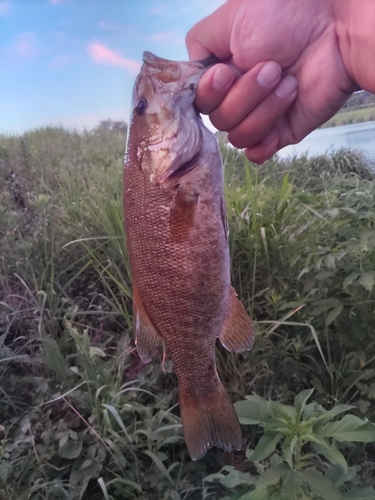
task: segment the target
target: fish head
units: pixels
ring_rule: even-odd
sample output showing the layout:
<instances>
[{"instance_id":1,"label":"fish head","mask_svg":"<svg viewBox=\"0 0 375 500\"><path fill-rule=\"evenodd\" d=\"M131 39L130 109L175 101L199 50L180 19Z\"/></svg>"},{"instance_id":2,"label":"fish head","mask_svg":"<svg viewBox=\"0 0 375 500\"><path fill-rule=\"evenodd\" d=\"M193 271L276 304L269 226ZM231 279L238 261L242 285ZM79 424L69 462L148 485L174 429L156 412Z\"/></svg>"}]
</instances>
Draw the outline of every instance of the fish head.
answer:
<instances>
[{"instance_id":1,"label":"fish head","mask_svg":"<svg viewBox=\"0 0 375 500\"><path fill-rule=\"evenodd\" d=\"M178 170L189 162L199 152L202 143L201 120L193 105L196 93L196 88L203 73L214 61L182 62L169 61L158 57L147 51L143 55L143 65L134 85L133 98L133 108L131 126L135 128L138 148L137 154L138 160L143 172L153 184L168 185L173 174L178 177Z\"/></svg>"}]
</instances>

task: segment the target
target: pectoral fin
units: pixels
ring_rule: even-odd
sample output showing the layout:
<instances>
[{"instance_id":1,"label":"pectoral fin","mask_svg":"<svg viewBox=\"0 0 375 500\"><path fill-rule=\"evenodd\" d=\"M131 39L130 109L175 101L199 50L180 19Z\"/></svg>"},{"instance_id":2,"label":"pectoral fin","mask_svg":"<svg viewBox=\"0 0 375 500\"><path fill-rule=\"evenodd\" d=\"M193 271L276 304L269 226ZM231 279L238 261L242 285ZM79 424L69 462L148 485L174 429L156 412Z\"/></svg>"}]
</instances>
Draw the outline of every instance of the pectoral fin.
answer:
<instances>
[{"instance_id":1,"label":"pectoral fin","mask_svg":"<svg viewBox=\"0 0 375 500\"><path fill-rule=\"evenodd\" d=\"M133 285L133 311L135 335L135 341L138 354L143 363L147 363L151 361L155 355L161 354L163 346L163 340L151 321L138 295L137 288Z\"/></svg>"},{"instance_id":2,"label":"pectoral fin","mask_svg":"<svg viewBox=\"0 0 375 500\"><path fill-rule=\"evenodd\" d=\"M250 350L253 346L254 340L254 334L251 320L237 296L235 290L231 286L228 309L228 313L221 332L219 338L223 346L228 350L234 352L238 352L246 350Z\"/></svg>"}]
</instances>

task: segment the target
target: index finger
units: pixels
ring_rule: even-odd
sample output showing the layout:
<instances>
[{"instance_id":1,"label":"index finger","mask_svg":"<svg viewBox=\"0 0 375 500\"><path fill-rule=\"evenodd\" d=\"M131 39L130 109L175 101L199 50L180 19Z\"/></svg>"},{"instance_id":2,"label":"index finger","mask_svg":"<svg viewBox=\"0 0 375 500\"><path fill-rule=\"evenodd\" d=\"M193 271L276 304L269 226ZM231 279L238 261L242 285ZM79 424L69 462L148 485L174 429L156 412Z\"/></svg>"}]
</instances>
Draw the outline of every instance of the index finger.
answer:
<instances>
[{"instance_id":1,"label":"index finger","mask_svg":"<svg viewBox=\"0 0 375 500\"><path fill-rule=\"evenodd\" d=\"M190 60L200 60L213 54L221 60L228 60L231 56L230 44L232 29L239 2L234 0L225 3L210 15L203 19L190 29L186 36L186 43Z\"/></svg>"}]
</instances>

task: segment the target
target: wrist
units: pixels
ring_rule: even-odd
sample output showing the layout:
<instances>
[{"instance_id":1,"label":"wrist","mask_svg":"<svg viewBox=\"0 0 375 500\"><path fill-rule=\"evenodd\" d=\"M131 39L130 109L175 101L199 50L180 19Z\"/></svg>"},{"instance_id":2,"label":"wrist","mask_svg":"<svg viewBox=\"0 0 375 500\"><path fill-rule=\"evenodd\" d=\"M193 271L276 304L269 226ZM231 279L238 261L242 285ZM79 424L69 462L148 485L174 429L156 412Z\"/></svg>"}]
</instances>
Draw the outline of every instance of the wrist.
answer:
<instances>
[{"instance_id":1,"label":"wrist","mask_svg":"<svg viewBox=\"0 0 375 500\"><path fill-rule=\"evenodd\" d=\"M336 22L336 30L342 58L347 72L356 87L375 93L375 66L373 62L375 59L375 0L333 0Z\"/></svg>"}]
</instances>

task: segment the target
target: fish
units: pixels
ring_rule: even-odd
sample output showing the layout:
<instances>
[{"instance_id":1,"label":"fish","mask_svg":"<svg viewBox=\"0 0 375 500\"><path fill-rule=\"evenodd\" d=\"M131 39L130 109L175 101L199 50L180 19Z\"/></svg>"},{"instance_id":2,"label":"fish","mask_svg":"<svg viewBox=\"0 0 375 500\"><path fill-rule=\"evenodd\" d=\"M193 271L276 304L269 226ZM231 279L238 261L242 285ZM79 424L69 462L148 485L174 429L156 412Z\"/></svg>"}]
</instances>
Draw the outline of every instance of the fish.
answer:
<instances>
[{"instance_id":1,"label":"fish","mask_svg":"<svg viewBox=\"0 0 375 500\"><path fill-rule=\"evenodd\" d=\"M149 52L143 52L143 64L134 84L132 107L124 165L123 200L127 246L129 257L133 290L133 313L136 348L142 362L147 363L165 351L172 362L178 381L181 418L186 445L191 458L195 460L202 458L211 446L220 447L228 452L242 449L243 439L237 415L217 372L215 357L216 338L230 351L239 352L252 348L254 339L252 321L230 284L230 261L228 239L228 226L224 193L223 167L216 137L205 126L194 104L197 86L202 75L215 61L211 58L203 61L179 62L160 58Z\"/></svg>"}]
</instances>

